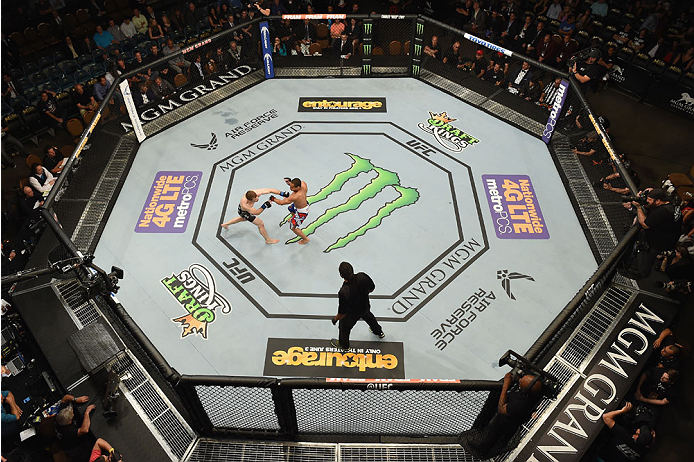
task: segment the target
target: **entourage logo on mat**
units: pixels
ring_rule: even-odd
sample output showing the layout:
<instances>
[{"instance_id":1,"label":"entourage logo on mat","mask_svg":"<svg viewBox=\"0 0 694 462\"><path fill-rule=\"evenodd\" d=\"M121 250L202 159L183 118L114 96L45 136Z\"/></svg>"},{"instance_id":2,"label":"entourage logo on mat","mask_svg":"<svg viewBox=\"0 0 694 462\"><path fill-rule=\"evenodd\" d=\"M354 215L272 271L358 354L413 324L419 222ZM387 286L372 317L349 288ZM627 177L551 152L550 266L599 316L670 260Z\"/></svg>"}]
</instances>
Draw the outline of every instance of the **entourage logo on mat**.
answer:
<instances>
[{"instance_id":1,"label":"entourage logo on mat","mask_svg":"<svg viewBox=\"0 0 694 462\"><path fill-rule=\"evenodd\" d=\"M197 171L160 171L156 175L139 219L135 228L135 232L142 233L181 233L185 232L191 213L197 190L201 182L203 172Z\"/></svg>"},{"instance_id":2,"label":"entourage logo on mat","mask_svg":"<svg viewBox=\"0 0 694 462\"><path fill-rule=\"evenodd\" d=\"M429 112L430 118L424 123L418 123L419 128L428 133L433 135L436 140L440 145L449 150L455 152L460 152L467 147L480 142L480 140L449 123L458 120L448 116L447 112L435 113Z\"/></svg>"},{"instance_id":3,"label":"entourage logo on mat","mask_svg":"<svg viewBox=\"0 0 694 462\"><path fill-rule=\"evenodd\" d=\"M362 158L354 154L344 153L351 158L353 162L350 168L335 175L330 183L321 189L314 195L307 198L309 204L313 205L325 199L331 194L341 190L346 183L363 173L376 172L377 175L344 203L327 209L324 213L303 229L307 236L313 233L316 229L332 220L342 213L358 209L362 204L376 196L390 186L399 194L397 198L386 203L362 225L341 237L327 247L324 252L329 252L346 246L370 230L379 226L383 220L398 209L415 203L419 198L419 193L416 189L401 186L398 174L373 165L370 160ZM293 215L289 214L278 224L281 226L288 222ZM296 242L300 239L298 236L287 241L286 244Z\"/></svg>"},{"instance_id":4,"label":"entourage logo on mat","mask_svg":"<svg viewBox=\"0 0 694 462\"><path fill-rule=\"evenodd\" d=\"M302 96L299 100L298 112L335 111L349 111L386 113L386 98L364 98L342 97L334 97L330 99L315 97L311 98Z\"/></svg>"},{"instance_id":5,"label":"entourage logo on mat","mask_svg":"<svg viewBox=\"0 0 694 462\"><path fill-rule=\"evenodd\" d=\"M497 270L497 279L502 281L501 282L502 287L505 291L511 300L517 300L511 291L511 280L522 279L528 280L534 282L534 278L528 275L523 274L516 272L510 272L506 269L502 270Z\"/></svg>"},{"instance_id":6,"label":"entourage logo on mat","mask_svg":"<svg viewBox=\"0 0 694 462\"><path fill-rule=\"evenodd\" d=\"M218 142L217 137L215 133L211 133L211 139L209 143L205 144L198 144L190 143L191 146L194 147L202 149L211 150L216 150L218 146Z\"/></svg>"},{"instance_id":7,"label":"entourage logo on mat","mask_svg":"<svg viewBox=\"0 0 694 462\"><path fill-rule=\"evenodd\" d=\"M228 314L233 310L229 301L222 295L216 291L216 282L211 272L201 264L191 264L189 268L168 277L163 278L161 282L169 292L188 313L184 315L171 320L176 323L180 323L182 327L181 339L191 334L199 334L203 339L208 339L208 325L214 321L219 313Z\"/></svg>"},{"instance_id":8,"label":"entourage logo on mat","mask_svg":"<svg viewBox=\"0 0 694 462\"><path fill-rule=\"evenodd\" d=\"M312 339L268 338L263 375L277 376L326 377L372 378L395 379L401 379L405 377L404 364L404 352L402 342L364 341L351 341L349 350L343 351L331 346L328 341Z\"/></svg>"}]
</instances>

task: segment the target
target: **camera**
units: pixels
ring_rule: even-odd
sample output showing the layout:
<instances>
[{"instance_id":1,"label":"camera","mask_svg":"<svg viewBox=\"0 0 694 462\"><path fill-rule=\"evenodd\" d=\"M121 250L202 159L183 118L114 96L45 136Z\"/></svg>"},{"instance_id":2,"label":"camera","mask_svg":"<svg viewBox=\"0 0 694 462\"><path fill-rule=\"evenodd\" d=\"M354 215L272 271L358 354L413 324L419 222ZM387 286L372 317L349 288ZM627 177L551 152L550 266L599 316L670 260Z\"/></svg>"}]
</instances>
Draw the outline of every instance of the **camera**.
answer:
<instances>
[{"instance_id":1,"label":"camera","mask_svg":"<svg viewBox=\"0 0 694 462\"><path fill-rule=\"evenodd\" d=\"M669 292L675 291L683 293L691 293L693 288L691 281L686 281L668 282L656 281L655 284L657 288L664 289Z\"/></svg>"},{"instance_id":2,"label":"camera","mask_svg":"<svg viewBox=\"0 0 694 462\"><path fill-rule=\"evenodd\" d=\"M567 60L567 64L569 68L572 68L577 62L584 61L591 57L598 59L601 57L601 51L597 48L588 48L578 52L573 55Z\"/></svg>"},{"instance_id":3,"label":"camera","mask_svg":"<svg viewBox=\"0 0 694 462\"><path fill-rule=\"evenodd\" d=\"M507 365L512 368L511 374L515 383L524 376L530 374L538 376L542 384L542 391L543 395L551 399L555 399L561 389L561 385L555 377L531 363L525 358L512 350L508 350L499 360L499 366Z\"/></svg>"},{"instance_id":4,"label":"camera","mask_svg":"<svg viewBox=\"0 0 694 462\"><path fill-rule=\"evenodd\" d=\"M622 196L621 201L625 203L628 202L636 202L643 206L644 205L646 205L648 196L648 191L646 191L636 196Z\"/></svg>"}]
</instances>

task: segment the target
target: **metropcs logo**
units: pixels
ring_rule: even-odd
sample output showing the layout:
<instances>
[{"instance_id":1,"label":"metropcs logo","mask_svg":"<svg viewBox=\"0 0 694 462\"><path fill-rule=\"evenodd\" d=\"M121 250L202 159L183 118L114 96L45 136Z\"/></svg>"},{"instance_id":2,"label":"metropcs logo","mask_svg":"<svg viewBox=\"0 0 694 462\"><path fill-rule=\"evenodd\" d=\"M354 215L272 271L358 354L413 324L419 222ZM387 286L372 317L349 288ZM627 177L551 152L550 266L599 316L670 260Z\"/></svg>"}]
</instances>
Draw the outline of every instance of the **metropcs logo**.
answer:
<instances>
[{"instance_id":1,"label":"metropcs logo","mask_svg":"<svg viewBox=\"0 0 694 462\"><path fill-rule=\"evenodd\" d=\"M228 300L216 291L216 281L210 271L201 264L191 264L189 268L169 277L165 277L161 282L171 294L188 313L188 314L172 319L173 322L180 323L183 327L181 339L192 333L199 334L204 340L208 338L207 326L216 319L218 311L224 314L232 312L232 307Z\"/></svg>"},{"instance_id":2,"label":"metropcs logo","mask_svg":"<svg viewBox=\"0 0 694 462\"><path fill-rule=\"evenodd\" d=\"M450 118L446 112L436 113L429 112L430 117L426 123L418 123L419 128L428 133L432 134L438 143L445 148L454 152L460 152L465 148L481 141L449 123L458 119Z\"/></svg>"},{"instance_id":3,"label":"metropcs logo","mask_svg":"<svg viewBox=\"0 0 694 462\"><path fill-rule=\"evenodd\" d=\"M202 171L161 171L156 174L149 193L144 205L134 232L143 233L181 233L185 232L197 191L202 179Z\"/></svg>"},{"instance_id":4,"label":"metropcs logo","mask_svg":"<svg viewBox=\"0 0 694 462\"><path fill-rule=\"evenodd\" d=\"M420 195L416 189L401 186L398 174L373 165L370 160L346 152L353 162L349 169L335 174L331 182L322 188L314 195L307 198L309 204L313 205L328 198L331 194L340 191L345 184L363 173L376 172L376 176L366 185L344 203L327 209L324 213L302 230L307 236L313 233L316 229L332 220L342 213L357 209L365 202L375 197L389 186L395 189L400 196L392 201L386 203L372 216L363 225L341 237L323 251L327 253L333 250L343 248L370 230L378 227L385 218L389 216L397 209L416 203ZM293 215L289 214L278 224L281 226L288 222ZM299 241L299 236L285 242L288 244Z\"/></svg>"}]
</instances>

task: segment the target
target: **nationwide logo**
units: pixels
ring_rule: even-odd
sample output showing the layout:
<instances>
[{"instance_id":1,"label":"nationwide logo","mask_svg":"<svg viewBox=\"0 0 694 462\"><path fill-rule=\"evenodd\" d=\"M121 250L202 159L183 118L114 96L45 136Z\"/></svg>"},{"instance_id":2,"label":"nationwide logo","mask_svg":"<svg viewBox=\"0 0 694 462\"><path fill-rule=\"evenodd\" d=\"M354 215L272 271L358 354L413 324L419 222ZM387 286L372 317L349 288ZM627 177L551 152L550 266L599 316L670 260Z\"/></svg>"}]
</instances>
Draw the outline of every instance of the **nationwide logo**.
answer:
<instances>
[{"instance_id":1,"label":"nationwide logo","mask_svg":"<svg viewBox=\"0 0 694 462\"><path fill-rule=\"evenodd\" d=\"M174 274L161 280L161 282L169 292L188 313L188 314L172 319L173 322L180 323L182 327L181 339L193 333L200 335L204 340L208 338L208 327L210 323L214 322L218 313L228 314L232 311L232 307L228 300L216 291L216 282L211 272L201 264L193 264L187 269L182 271L178 274Z\"/></svg>"},{"instance_id":2,"label":"nationwide logo","mask_svg":"<svg viewBox=\"0 0 694 462\"><path fill-rule=\"evenodd\" d=\"M322 188L314 195L306 198L313 207L317 203L326 199L332 194L341 190L346 183L363 173L375 172L376 176L366 185L344 203L327 209L324 213L303 229L307 236L313 233L321 226L335 219L342 213L358 209L363 203L374 198L388 187L393 188L398 194L397 198L386 203L362 225L341 237L323 251L327 253L333 250L343 248L370 230L374 229L380 225L384 219L400 208L416 203L420 196L417 189L401 186L399 177L397 173L375 166L369 160L350 153L344 153L351 158L353 162L350 168L342 172L336 174L330 183ZM292 215L288 214L279 224L281 226L288 222ZM297 242L299 237L287 240L286 244Z\"/></svg>"},{"instance_id":3,"label":"nationwide logo","mask_svg":"<svg viewBox=\"0 0 694 462\"><path fill-rule=\"evenodd\" d=\"M185 233L192 210L196 194L202 179L202 171L160 171L155 176L150 190L135 228L136 233Z\"/></svg>"},{"instance_id":4,"label":"nationwide logo","mask_svg":"<svg viewBox=\"0 0 694 462\"><path fill-rule=\"evenodd\" d=\"M465 148L480 142L480 140L450 124L450 122L457 120L448 116L447 112L435 113L429 112L430 117L426 123L418 123L419 128L428 133L432 134L439 144L445 148L454 152L460 152Z\"/></svg>"},{"instance_id":5,"label":"nationwide logo","mask_svg":"<svg viewBox=\"0 0 694 462\"><path fill-rule=\"evenodd\" d=\"M386 98L349 98L335 97L331 99L322 98L324 99L315 98L301 97L299 100L298 112L331 111L357 111L376 112L383 113L387 112L386 103Z\"/></svg>"},{"instance_id":6,"label":"nationwide logo","mask_svg":"<svg viewBox=\"0 0 694 462\"><path fill-rule=\"evenodd\" d=\"M694 98L689 93L683 92L685 93L681 93L681 97L677 100L673 99L670 102L671 106L677 109L681 110L690 114L694 114Z\"/></svg>"},{"instance_id":7,"label":"nationwide logo","mask_svg":"<svg viewBox=\"0 0 694 462\"><path fill-rule=\"evenodd\" d=\"M508 295L511 300L517 300L511 291L511 281L518 279L524 279L529 280L534 282L534 278L530 276L515 272L510 272L505 269L503 270L497 270L497 279L501 280L502 287Z\"/></svg>"},{"instance_id":8,"label":"nationwide logo","mask_svg":"<svg viewBox=\"0 0 694 462\"><path fill-rule=\"evenodd\" d=\"M211 133L211 139L209 143L205 144L198 144L190 143L191 146L194 147L202 149L211 150L216 150L218 146L218 142L217 137L215 133Z\"/></svg>"}]
</instances>

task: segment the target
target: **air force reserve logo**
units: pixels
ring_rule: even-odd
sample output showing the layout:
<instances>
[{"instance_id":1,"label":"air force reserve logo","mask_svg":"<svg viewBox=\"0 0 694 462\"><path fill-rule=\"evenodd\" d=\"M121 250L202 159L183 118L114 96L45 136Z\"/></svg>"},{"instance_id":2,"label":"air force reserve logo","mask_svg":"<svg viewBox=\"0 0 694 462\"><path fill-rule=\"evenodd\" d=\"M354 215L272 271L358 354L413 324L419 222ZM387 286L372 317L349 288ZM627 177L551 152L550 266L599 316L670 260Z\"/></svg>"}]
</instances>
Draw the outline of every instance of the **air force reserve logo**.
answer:
<instances>
[{"instance_id":1,"label":"air force reserve logo","mask_svg":"<svg viewBox=\"0 0 694 462\"><path fill-rule=\"evenodd\" d=\"M511 300L517 300L511 291L511 280L522 279L528 280L534 282L534 278L528 275L523 274L516 272L510 272L505 269L503 270L497 270L497 279L501 280L502 287L508 295Z\"/></svg>"},{"instance_id":2,"label":"air force reserve logo","mask_svg":"<svg viewBox=\"0 0 694 462\"><path fill-rule=\"evenodd\" d=\"M197 148L209 150L213 150L217 149L218 145L218 142L217 137L215 133L211 133L211 139L209 143L205 144L198 144L190 143L191 146Z\"/></svg>"}]
</instances>

